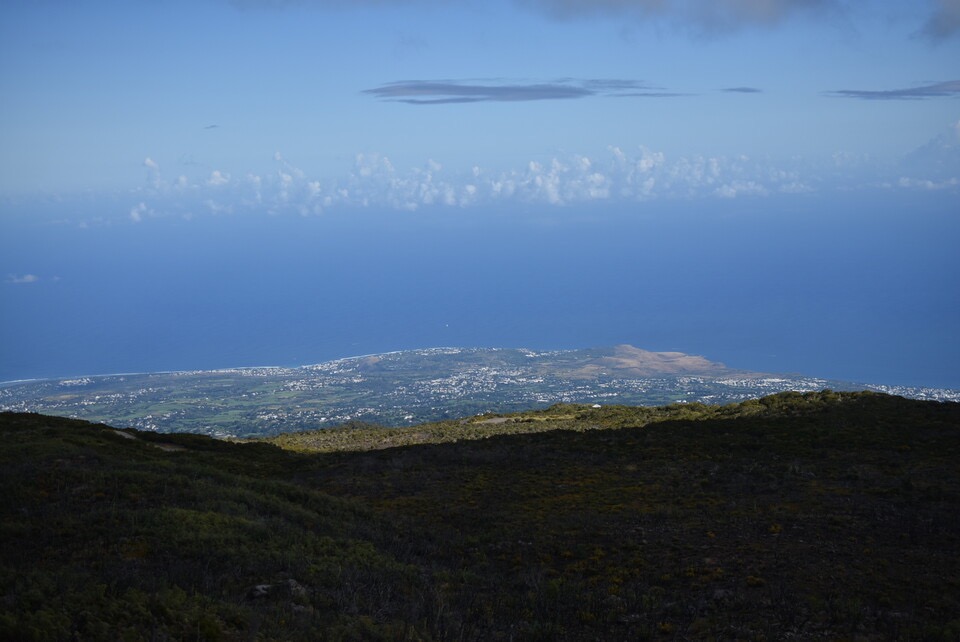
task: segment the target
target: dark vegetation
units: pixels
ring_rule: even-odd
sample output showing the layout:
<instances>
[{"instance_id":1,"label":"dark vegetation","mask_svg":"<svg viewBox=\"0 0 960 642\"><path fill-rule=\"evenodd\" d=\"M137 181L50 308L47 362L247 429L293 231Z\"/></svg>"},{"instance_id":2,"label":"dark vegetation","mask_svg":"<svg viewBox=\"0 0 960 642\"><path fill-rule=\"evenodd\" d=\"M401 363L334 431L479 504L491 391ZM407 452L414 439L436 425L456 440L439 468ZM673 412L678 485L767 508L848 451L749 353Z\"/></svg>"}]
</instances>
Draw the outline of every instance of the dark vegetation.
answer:
<instances>
[{"instance_id":1,"label":"dark vegetation","mask_svg":"<svg viewBox=\"0 0 960 642\"><path fill-rule=\"evenodd\" d=\"M195 435L122 431L68 419L9 413L0 415L0 639L75 640L421 639L426 640L850 639L957 640L960 634L960 406L873 394L787 393L725 407L691 404L657 408L559 406L543 411L390 430L364 426L277 438L275 443L232 443Z\"/></svg>"}]
</instances>

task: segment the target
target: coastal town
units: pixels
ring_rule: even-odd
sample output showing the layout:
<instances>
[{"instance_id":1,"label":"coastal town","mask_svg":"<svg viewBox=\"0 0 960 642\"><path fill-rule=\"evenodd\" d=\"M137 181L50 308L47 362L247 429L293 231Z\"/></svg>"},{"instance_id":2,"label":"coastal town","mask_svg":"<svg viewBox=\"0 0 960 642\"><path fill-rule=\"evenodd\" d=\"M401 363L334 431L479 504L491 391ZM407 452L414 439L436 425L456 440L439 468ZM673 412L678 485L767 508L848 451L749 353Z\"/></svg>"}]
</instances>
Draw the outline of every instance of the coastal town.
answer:
<instances>
[{"instance_id":1,"label":"coastal town","mask_svg":"<svg viewBox=\"0 0 960 642\"><path fill-rule=\"evenodd\" d=\"M0 411L33 412L98 421L115 426L162 432L190 432L225 438L266 435L332 427L359 422L388 426L401 426L488 413L507 413L559 404L620 405L664 405L676 403L726 404L786 391L868 390L917 399L958 402L960 391L955 390L841 382L812 377L745 373L706 362L709 374L675 373L638 373L666 368L650 356L669 354L671 365L683 361L676 353L577 351L536 352L528 350L436 348L348 358L302 367L257 367L161 373L91 376L0 384Z\"/></svg>"}]
</instances>

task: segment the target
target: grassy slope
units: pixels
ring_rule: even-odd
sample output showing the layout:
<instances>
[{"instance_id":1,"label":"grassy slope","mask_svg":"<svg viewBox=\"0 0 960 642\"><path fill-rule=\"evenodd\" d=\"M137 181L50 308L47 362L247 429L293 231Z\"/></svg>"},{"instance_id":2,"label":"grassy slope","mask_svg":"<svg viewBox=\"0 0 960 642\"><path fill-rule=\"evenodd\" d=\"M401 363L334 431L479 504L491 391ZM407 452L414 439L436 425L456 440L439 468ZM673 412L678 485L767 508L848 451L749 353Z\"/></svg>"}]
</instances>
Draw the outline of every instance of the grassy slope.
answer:
<instances>
[{"instance_id":1,"label":"grassy slope","mask_svg":"<svg viewBox=\"0 0 960 642\"><path fill-rule=\"evenodd\" d=\"M457 422L399 430L349 429L277 439L285 447L341 451L315 454L286 451L264 444L231 444L189 435L138 434L139 440L123 439L104 427L31 415L3 415L0 635L44 639L117 636L182 639L372 639L775 639L791 633L803 639L957 639L960 624L960 407L870 394L786 394L728 407L678 406L660 409L560 407L499 423ZM248 590L259 583L274 586L267 598L250 598ZM385 438L418 445L381 449ZM156 443L180 446L180 451L160 450Z\"/></svg>"}]
</instances>

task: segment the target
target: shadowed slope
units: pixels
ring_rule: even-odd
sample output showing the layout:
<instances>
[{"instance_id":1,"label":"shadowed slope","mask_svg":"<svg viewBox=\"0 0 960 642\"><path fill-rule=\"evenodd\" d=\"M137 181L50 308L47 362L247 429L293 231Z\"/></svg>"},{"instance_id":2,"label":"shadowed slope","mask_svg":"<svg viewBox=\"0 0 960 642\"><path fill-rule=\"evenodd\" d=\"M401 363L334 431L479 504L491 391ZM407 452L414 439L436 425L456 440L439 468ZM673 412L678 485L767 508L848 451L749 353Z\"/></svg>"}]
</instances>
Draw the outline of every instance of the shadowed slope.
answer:
<instances>
[{"instance_id":1,"label":"shadowed slope","mask_svg":"<svg viewBox=\"0 0 960 642\"><path fill-rule=\"evenodd\" d=\"M0 415L2 485L0 559L0 634L9 639L65 639L123 635L128 638L253 639L771 639L788 635L804 639L954 639L960 629L960 564L955 555L960 537L960 407L877 395L824 393L781 395L721 408L689 404L664 409L563 407L469 427L481 438L368 451L301 455L263 444L229 444L199 436L138 433L126 440L105 427L33 415ZM547 432L508 434L513 429L537 423ZM152 442L183 448L174 452L151 447ZM440 436L448 423L422 429Z\"/></svg>"}]
</instances>

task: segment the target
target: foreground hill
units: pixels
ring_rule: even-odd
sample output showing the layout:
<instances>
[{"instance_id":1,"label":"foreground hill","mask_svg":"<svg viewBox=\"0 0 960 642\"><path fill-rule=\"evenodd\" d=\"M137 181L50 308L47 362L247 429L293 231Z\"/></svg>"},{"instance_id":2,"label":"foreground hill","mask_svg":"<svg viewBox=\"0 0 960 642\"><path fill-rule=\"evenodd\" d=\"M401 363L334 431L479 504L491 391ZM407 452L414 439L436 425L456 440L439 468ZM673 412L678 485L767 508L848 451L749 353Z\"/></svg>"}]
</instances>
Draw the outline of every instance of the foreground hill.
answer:
<instances>
[{"instance_id":1,"label":"foreground hill","mask_svg":"<svg viewBox=\"0 0 960 642\"><path fill-rule=\"evenodd\" d=\"M677 402L731 403L783 391L848 390L871 389L913 398L960 401L960 391L922 388L889 388L792 375L774 375L735 370L702 357L675 352L652 352L624 344L616 347L542 352L523 349L440 348L367 355L296 368L271 367L85 377L0 384L0 410L50 414L162 432L189 432L220 437L255 437L334 426L355 420L395 427L491 412L513 412L561 403L616 404L656 406Z\"/></svg>"},{"instance_id":2,"label":"foreground hill","mask_svg":"<svg viewBox=\"0 0 960 642\"><path fill-rule=\"evenodd\" d=\"M407 430L411 445L384 448L387 432L342 428L335 444L312 442L308 432L287 443L298 453L265 443L229 443L194 435L122 431L74 420L10 413L0 414L0 534L0 639L469 639L957 639L960 626L960 406L878 395L822 392L778 395L722 408L689 404L663 408L564 406L512 416L476 418Z\"/></svg>"}]
</instances>

